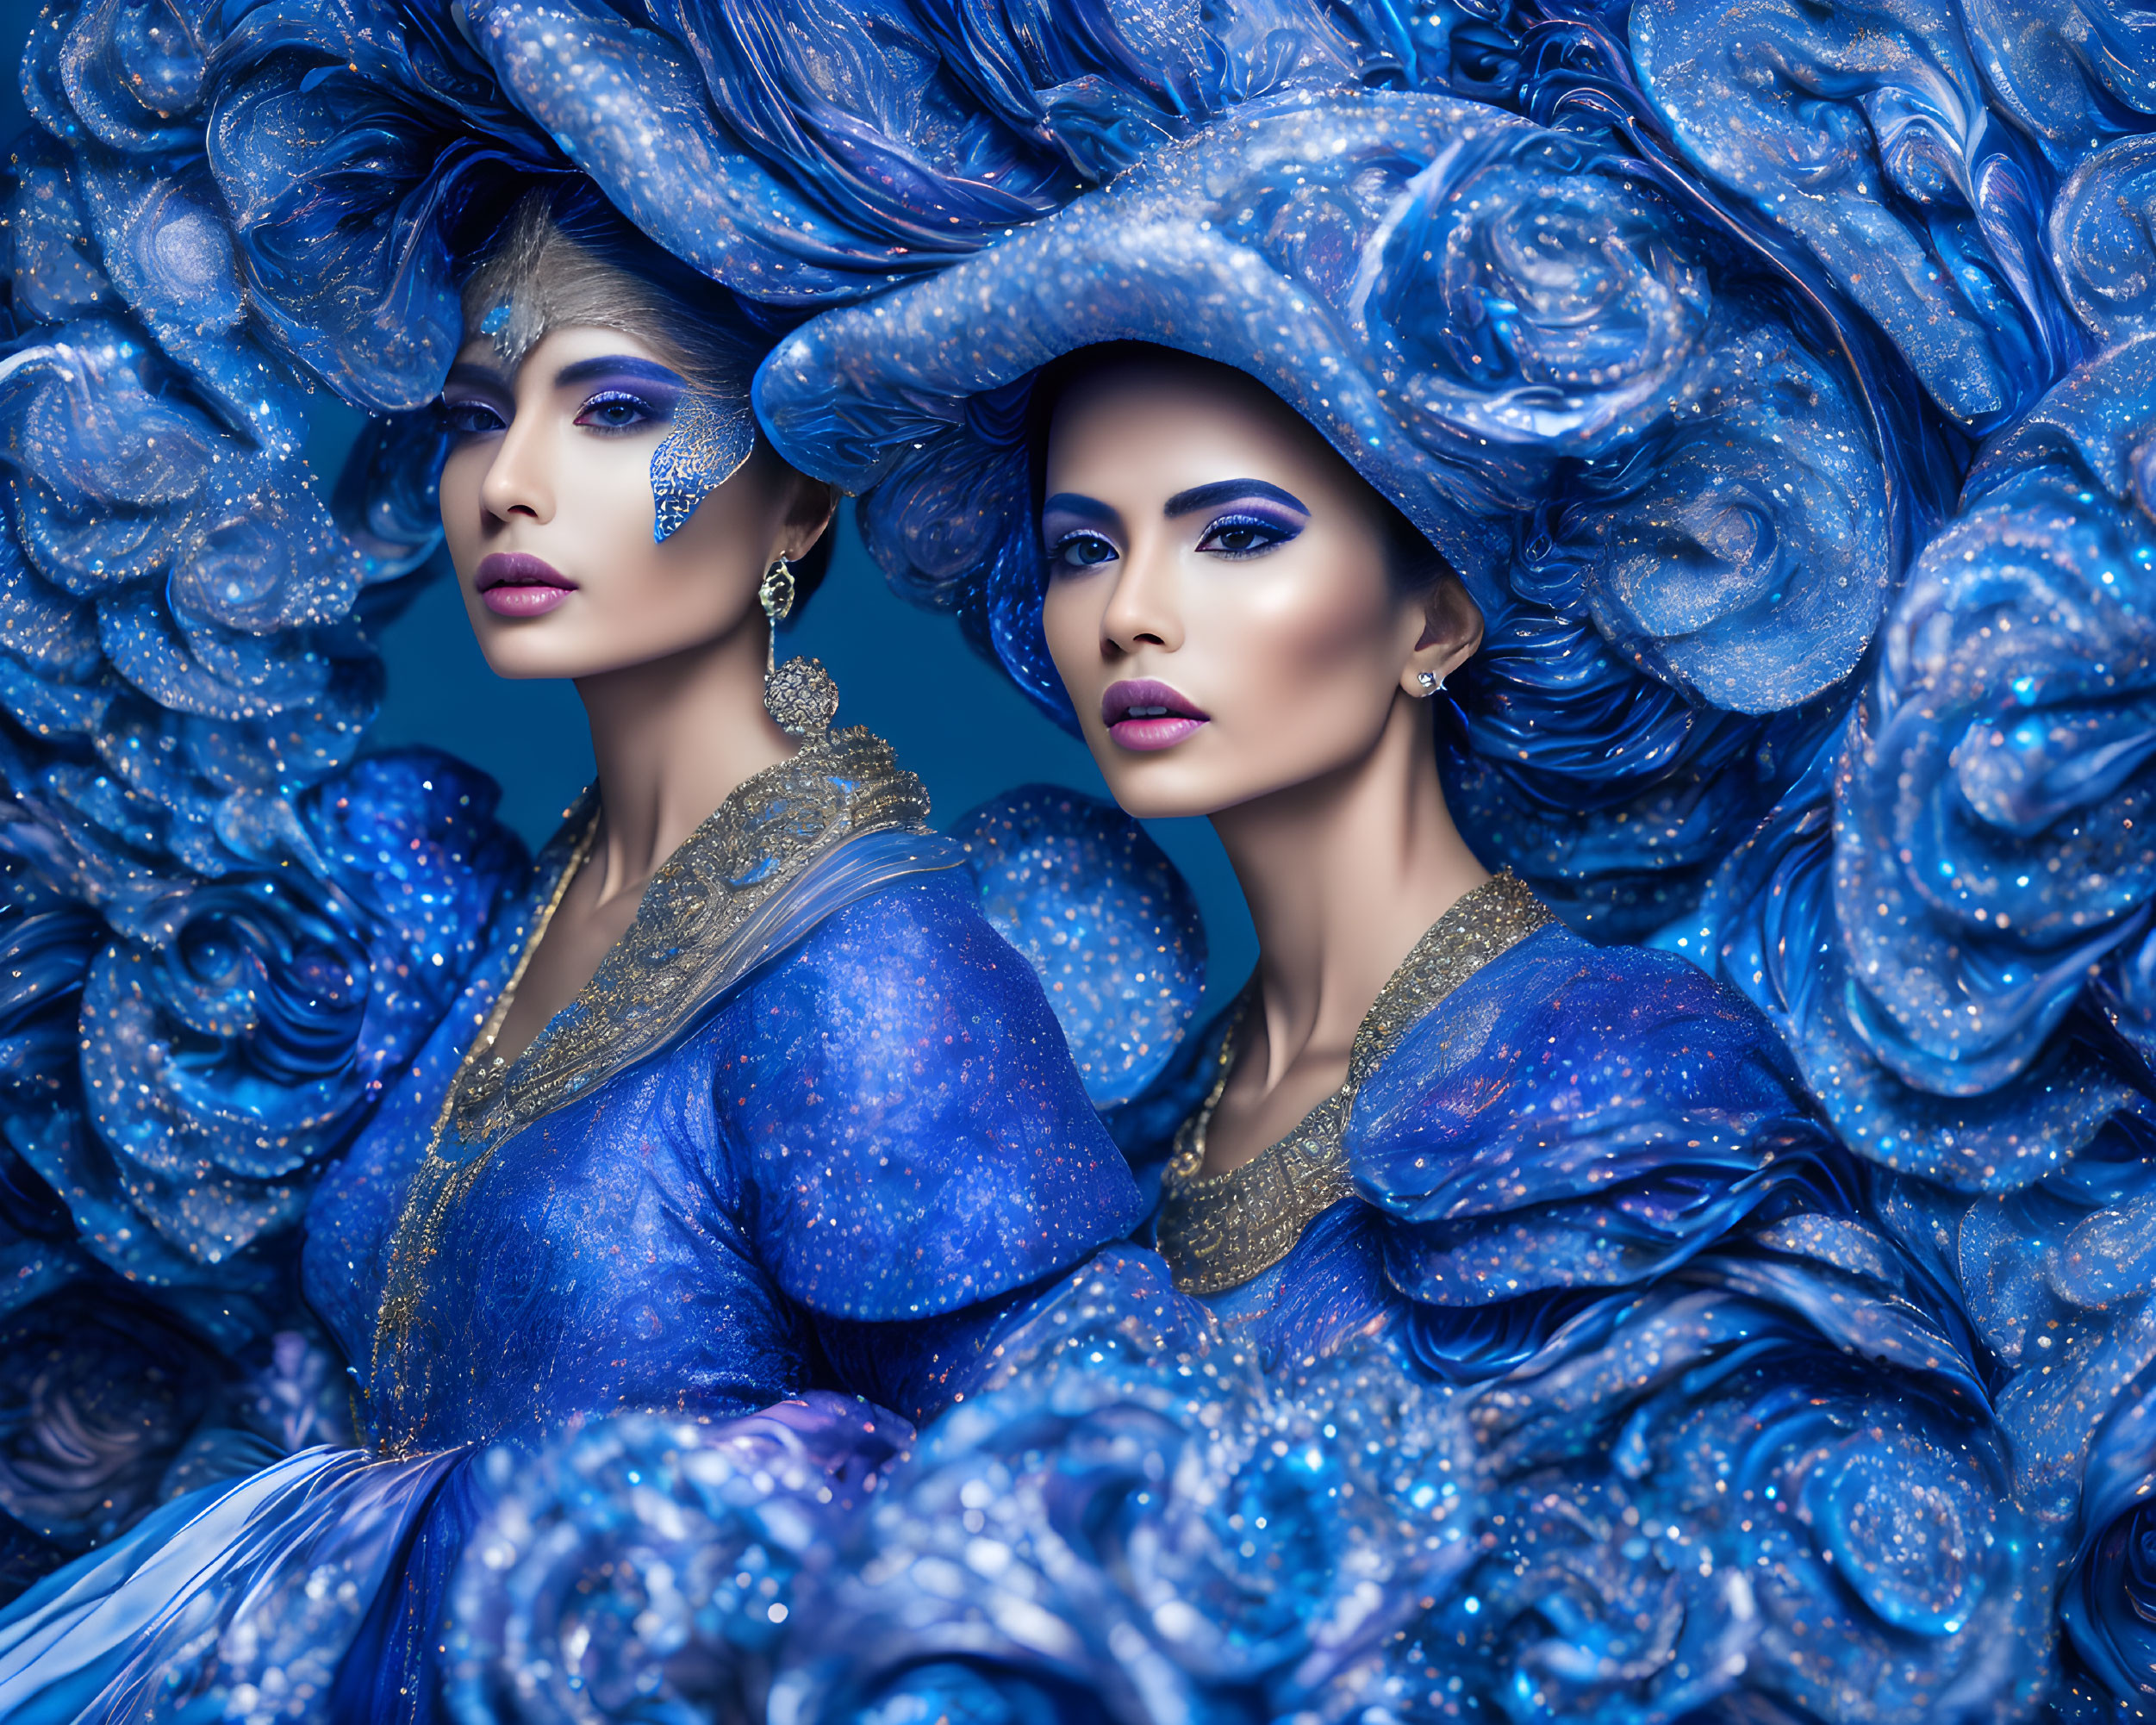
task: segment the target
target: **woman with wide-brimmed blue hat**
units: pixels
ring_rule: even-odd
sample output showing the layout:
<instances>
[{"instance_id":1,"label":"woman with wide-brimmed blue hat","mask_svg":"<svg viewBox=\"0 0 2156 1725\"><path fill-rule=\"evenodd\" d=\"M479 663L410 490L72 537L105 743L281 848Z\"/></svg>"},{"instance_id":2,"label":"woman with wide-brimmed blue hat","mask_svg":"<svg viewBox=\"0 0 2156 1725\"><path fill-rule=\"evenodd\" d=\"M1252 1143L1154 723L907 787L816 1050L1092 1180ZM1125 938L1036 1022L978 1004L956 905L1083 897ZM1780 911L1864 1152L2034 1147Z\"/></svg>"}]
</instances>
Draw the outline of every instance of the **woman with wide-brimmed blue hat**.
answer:
<instances>
[{"instance_id":1,"label":"woman with wide-brimmed blue hat","mask_svg":"<svg viewBox=\"0 0 2156 1725\"><path fill-rule=\"evenodd\" d=\"M1151 1236L1176 1277L1271 1373L1355 1430L1386 1400L1470 1434L1477 1546L1393 1646L1390 1704L1443 1717L1468 1708L1662 1718L1746 1694L1820 1718L1994 1716L2030 1706L2047 1683L2047 1568L2018 1512L1980 1361L1947 1292L1866 1208L1864 1174L1814 1111L1767 1022L1677 952L1590 943L1555 913L1605 937L1677 917L1710 866L1831 736L1889 600L1903 471L1845 355L1818 343L1790 283L1723 243L1631 154L1449 97L1361 89L1287 95L1160 147L1115 180L930 280L816 320L780 344L758 376L758 413L790 461L857 494L869 545L900 588L951 609L1027 693L1085 738L1119 801L1135 814L1209 816L1242 880L1260 940L1257 973L1125 1137L1160 1195Z\"/></svg>"}]
</instances>

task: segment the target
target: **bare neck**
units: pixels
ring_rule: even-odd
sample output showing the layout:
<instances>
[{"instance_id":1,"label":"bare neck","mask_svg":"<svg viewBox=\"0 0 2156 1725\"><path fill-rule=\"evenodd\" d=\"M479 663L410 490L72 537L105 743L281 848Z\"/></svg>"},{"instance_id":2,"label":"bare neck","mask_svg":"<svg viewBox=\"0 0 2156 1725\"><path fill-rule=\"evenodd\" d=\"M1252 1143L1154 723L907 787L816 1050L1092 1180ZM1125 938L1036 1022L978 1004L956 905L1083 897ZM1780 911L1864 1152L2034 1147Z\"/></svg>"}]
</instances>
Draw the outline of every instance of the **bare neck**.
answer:
<instances>
[{"instance_id":1,"label":"bare neck","mask_svg":"<svg viewBox=\"0 0 2156 1725\"><path fill-rule=\"evenodd\" d=\"M740 627L715 641L665 658L579 680L576 687L587 711L597 772L602 817L589 867L599 875L598 906L624 892L639 892L651 875L726 799L749 777L794 755L798 745L772 721L762 701L768 625L753 613Z\"/></svg>"},{"instance_id":2,"label":"bare neck","mask_svg":"<svg viewBox=\"0 0 2156 1725\"><path fill-rule=\"evenodd\" d=\"M1335 1049L1342 1058L1384 985L1430 926L1460 898L1490 877L1460 837L1446 806L1430 739L1429 707L1403 694L1397 700L1375 750L1349 769L1218 813L1212 819L1243 891L1256 932L1265 1091L1269 1092L1305 1054Z\"/></svg>"}]
</instances>

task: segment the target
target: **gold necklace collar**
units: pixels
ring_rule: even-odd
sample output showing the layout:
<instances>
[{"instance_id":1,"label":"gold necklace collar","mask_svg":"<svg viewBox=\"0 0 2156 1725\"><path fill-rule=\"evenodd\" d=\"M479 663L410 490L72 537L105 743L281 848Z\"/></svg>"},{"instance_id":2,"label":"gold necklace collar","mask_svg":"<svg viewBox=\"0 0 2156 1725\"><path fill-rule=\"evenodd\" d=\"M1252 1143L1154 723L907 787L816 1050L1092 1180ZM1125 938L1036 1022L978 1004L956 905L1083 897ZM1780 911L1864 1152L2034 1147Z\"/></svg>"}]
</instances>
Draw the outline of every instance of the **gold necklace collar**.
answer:
<instances>
[{"instance_id":1,"label":"gold necklace collar","mask_svg":"<svg viewBox=\"0 0 2156 1725\"><path fill-rule=\"evenodd\" d=\"M1413 1026L1447 995L1517 943L1555 920L1554 914L1508 869L1468 892L1441 916L1391 976L1357 1028L1343 1087L1312 1109L1294 1129L1248 1162L1220 1174L1205 1175L1206 1133L1234 1068L1237 1042L1258 996L1255 976L1232 1009L1217 1054L1218 1073L1207 1097L1180 1129L1164 1171L1156 1241L1181 1291L1200 1296L1221 1293L1249 1281L1286 1258L1317 1216L1354 1193L1353 1178L1343 1140L1356 1092Z\"/></svg>"}]
</instances>

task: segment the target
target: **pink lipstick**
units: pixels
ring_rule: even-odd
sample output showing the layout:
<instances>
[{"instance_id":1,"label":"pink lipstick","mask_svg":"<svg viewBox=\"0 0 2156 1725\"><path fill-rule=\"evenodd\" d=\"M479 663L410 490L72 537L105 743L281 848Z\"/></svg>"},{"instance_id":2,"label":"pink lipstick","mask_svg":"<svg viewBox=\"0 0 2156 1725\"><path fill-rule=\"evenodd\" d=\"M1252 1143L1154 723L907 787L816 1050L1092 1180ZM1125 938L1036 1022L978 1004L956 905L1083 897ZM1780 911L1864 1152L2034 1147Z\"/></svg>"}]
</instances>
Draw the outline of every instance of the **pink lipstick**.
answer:
<instances>
[{"instance_id":1,"label":"pink lipstick","mask_svg":"<svg viewBox=\"0 0 2156 1725\"><path fill-rule=\"evenodd\" d=\"M1211 717L1170 686L1151 679L1119 681L1104 692L1100 716L1118 745L1138 751L1156 751L1173 747L1197 732Z\"/></svg>"},{"instance_id":2,"label":"pink lipstick","mask_svg":"<svg viewBox=\"0 0 2156 1725\"><path fill-rule=\"evenodd\" d=\"M576 583L558 573L541 558L523 552L496 552L483 557L476 572L476 586L483 602L495 614L511 618L535 618L557 609L576 589Z\"/></svg>"}]
</instances>

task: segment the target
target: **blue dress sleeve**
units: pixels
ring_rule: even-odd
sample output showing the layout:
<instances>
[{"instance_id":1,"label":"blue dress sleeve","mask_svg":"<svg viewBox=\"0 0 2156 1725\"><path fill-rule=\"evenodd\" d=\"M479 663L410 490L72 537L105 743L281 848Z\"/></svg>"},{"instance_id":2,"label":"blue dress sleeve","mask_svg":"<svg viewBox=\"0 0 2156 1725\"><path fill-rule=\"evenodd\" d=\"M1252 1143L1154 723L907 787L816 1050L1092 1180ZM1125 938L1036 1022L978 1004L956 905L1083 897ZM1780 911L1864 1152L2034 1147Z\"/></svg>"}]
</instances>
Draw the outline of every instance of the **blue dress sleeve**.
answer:
<instances>
[{"instance_id":1,"label":"blue dress sleeve","mask_svg":"<svg viewBox=\"0 0 2156 1725\"><path fill-rule=\"evenodd\" d=\"M1528 938L1471 980L1415 1028L1357 1095L1346 1139L1361 1194L1390 1218L1386 1261L1392 1282L1411 1299L1448 1307L1507 1302L1533 1292L1620 1286L1666 1273L1782 1197L1846 1210L1844 1161L1803 1103L1770 1029L1744 1002L1679 957L1640 949L1600 949L1554 926Z\"/></svg>"},{"instance_id":2,"label":"blue dress sleeve","mask_svg":"<svg viewBox=\"0 0 2156 1725\"><path fill-rule=\"evenodd\" d=\"M840 912L748 983L728 1013L714 1071L719 1118L745 1161L754 1244L785 1294L826 1317L875 1323L917 1320L978 1305L1074 1264L1136 1225L1143 1208L1129 1169L1092 1108L1033 971L988 925L962 875L914 876Z\"/></svg>"}]
</instances>

